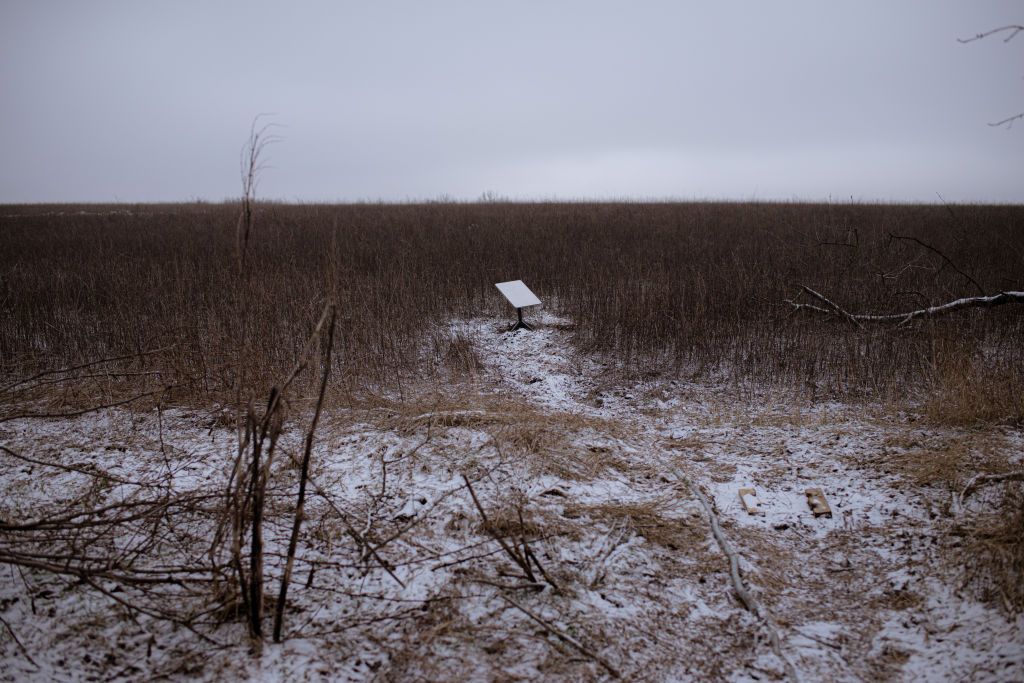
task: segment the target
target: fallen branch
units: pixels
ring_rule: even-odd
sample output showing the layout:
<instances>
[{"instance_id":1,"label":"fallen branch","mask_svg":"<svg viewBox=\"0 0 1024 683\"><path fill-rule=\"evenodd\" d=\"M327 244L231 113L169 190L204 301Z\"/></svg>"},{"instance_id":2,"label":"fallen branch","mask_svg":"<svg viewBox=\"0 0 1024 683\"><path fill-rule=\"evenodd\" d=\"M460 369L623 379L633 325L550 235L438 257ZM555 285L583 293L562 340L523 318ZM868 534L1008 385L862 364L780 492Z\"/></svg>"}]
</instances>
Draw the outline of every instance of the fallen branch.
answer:
<instances>
[{"instance_id":1,"label":"fallen branch","mask_svg":"<svg viewBox=\"0 0 1024 683\"><path fill-rule=\"evenodd\" d=\"M827 315L836 314L859 325L861 321L882 323L889 322L898 322L898 326L902 326L917 318L928 317L932 318L951 313L962 309L978 307L987 308L1013 303L1024 304L1024 291L1006 291L993 295L961 298L941 305L924 308L902 313L877 315L873 314L852 314L842 309L825 297L806 286L801 289L830 307L828 308L786 299L785 303L789 304L796 310L808 310Z\"/></svg>"},{"instance_id":2,"label":"fallen branch","mask_svg":"<svg viewBox=\"0 0 1024 683\"><path fill-rule=\"evenodd\" d=\"M965 498L977 490L985 486L998 483L1010 481L1024 481L1024 470L993 474L980 474L972 477L957 498L960 510L962 510Z\"/></svg>"},{"instance_id":3,"label":"fallen branch","mask_svg":"<svg viewBox=\"0 0 1024 683\"><path fill-rule=\"evenodd\" d=\"M831 309L831 311L843 317L859 328L863 327L857 319L857 318L823 295L806 286L802 286L802 290L822 302ZM829 312L819 308L815 307L818 310Z\"/></svg>"},{"instance_id":4,"label":"fallen branch","mask_svg":"<svg viewBox=\"0 0 1024 683\"><path fill-rule=\"evenodd\" d=\"M745 609L753 614L761 620L768 635L773 652L782 662L789 680L800 681L795 668L782 651L780 638L774 620L750 592L744 583L739 568L739 556L725 537L720 527L718 517L703 491L677 472L676 477L679 483L695 496L707 514L713 535L720 548L729 560L730 568L730 579L735 593Z\"/></svg>"}]
</instances>

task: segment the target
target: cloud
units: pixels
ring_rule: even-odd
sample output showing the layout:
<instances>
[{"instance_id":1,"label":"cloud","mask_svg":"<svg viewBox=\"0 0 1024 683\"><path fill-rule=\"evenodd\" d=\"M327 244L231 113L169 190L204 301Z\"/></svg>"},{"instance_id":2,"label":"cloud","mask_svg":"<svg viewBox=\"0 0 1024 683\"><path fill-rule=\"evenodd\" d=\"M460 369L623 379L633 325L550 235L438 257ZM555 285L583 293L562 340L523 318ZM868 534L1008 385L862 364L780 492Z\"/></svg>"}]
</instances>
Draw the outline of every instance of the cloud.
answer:
<instances>
[{"instance_id":1,"label":"cloud","mask_svg":"<svg viewBox=\"0 0 1024 683\"><path fill-rule=\"evenodd\" d=\"M932 200L935 192L961 200L1022 202L1024 190L1011 180L1024 172L1024 132L990 129L984 123L1024 109L1018 45L987 41L962 46L954 39L1022 17L1015 3L889 2L557 3L529 2L503 6L465 2L419 3L181 3L154 5L129 2L39 3L6 2L0 27L0 88L5 94L0 135L0 201L220 199L238 194L237 156L253 115L272 111L284 127L261 188L266 196L304 200L403 199L449 196L471 200L487 189L512 197L846 198Z\"/></svg>"}]
</instances>

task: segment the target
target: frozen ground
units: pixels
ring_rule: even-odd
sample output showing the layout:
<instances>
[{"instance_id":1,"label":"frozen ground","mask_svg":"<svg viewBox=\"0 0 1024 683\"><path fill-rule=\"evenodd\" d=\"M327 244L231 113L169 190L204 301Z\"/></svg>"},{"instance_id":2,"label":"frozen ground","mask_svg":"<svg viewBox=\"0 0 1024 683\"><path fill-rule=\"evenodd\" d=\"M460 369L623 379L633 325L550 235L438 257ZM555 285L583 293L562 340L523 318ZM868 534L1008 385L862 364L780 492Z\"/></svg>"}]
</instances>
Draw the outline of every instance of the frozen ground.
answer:
<instances>
[{"instance_id":1,"label":"frozen ground","mask_svg":"<svg viewBox=\"0 0 1024 683\"><path fill-rule=\"evenodd\" d=\"M90 680L155 678L223 680L588 680L617 676L629 680L778 680L791 668L802 680L1024 680L1024 617L1010 618L965 584L958 565L959 540L949 532L951 490L924 480L905 463L956 450L970 461L1019 463L1024 438L1018 430L967 431L922 427L903 414L830 403L798 408L767 395L740 403L713 387L658 380L627 387L608 381L609 367L570 352L570 322L544 313L536 331L505 334L494 319L454 323L450 335L468 341L484 368L414 400L383 402L327 413L316 442L313 479L330 497L314 496L308 504L282 645L252 646L240 621L196 622L196 632L151 618L84 585L43 573L0 566L0 677L9 680ZM0 455L3 519L20 521L49 506L80 499L90 473L98 469L128 481L157 477L181 494L223 484L229 469L235 434L202 412L179 410L153 414L113 410L62 421L18 420L0 424L0 444L17 453L82 469L59 472ZM280 465L281 495L272 502L267 528L273 592L292 511L293 467ZM738 555L742 582L764 609L758 616L736 598L728 562L693 489L706 492L725 539ZM832 511L831 518L812 515L804 491L820 487ZM528 578L494 537L523 554L526 546L536 558ZM341 514L373 547L390 572L347 536ZM761 514L748 515L737 492L753 487ZM282 442L285 453L300 452L301 425ZM467 476L488 518L485 524L462 477ZM128 483L94 495L131 496Z\"/></svg>"}]
</instances>

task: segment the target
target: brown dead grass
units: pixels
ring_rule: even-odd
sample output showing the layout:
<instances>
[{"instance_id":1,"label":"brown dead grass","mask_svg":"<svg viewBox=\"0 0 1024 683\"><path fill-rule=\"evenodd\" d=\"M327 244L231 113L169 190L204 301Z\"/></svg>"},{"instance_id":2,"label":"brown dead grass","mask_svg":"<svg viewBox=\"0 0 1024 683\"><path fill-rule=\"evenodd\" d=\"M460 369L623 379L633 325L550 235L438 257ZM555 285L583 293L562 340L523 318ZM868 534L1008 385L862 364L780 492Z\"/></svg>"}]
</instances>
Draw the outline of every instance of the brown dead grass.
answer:
<instances>
[{"instance_id":1,"label":"brown dead grass","mask_svg":"<svg viewBox=\"0 0 1024 683\"><path fill-rule=\"evenodd\" d=\"M876 609L883 610L903 611L917 608L924 604L925 600L923 596L916 592L905 589L888 589L869 602L869 606Z\"/></svg>"},{"instance_id":2,"label":"brown dead grass","mask_svg":"<svg viewBox=\"0 0 1024 683\"><path fill-rule=\"evenodd\" d=\"M1000 435L987 432L968 432L954 436L940 437L923 437L898 436L887 438L886 444L900 451L893 457L886 457L887 465L893 467L916 486L930 486L958 492L969 478L980 473L991 473L1005 471L1008 467L1008 453L1005 438Z\"/></svg>"},{"instance_id":3,"label":"brown dead grass","mask_svg":"<svg viewBox=\"0 0 1024 683\"><path fill-rule=\"evenodd\" d=\"M137 385L176 384L182 400L231 399L241 379L236 351L245 348L246 384L262 388L287 375L326 299L336 300L341 316L336 339L334 381L347 394L398 390L413 380L479 372L480 362L460 339L430 344L437 323L456 318L507 315L507 307L491 283L516 275L572 320L571 334L578 349L605 354L632 377L650 378L652 368L697 379L721 378L736 386L783 386L818 397L873 395L895 386L920 387L932 379L942 354L963 358L991 353L1018 385L1024 382L1021 317L1012 310L968 311L885 335L809 314L792 314L783 303L807 284L853 312L893 312L978 292L959 272L966 272L988 292L1021 288L1018 243L1021 206L957 206L955 227L945 206L730 203L496 203L300 206L258 203L247 259L252 271L240 278L235 265L238 203L118 207L8 207L0 218L0 296L8 305L0 325L0 376L9 377L147 349L165 349L148 361L145 369L161 375L137 376ZM910 241L889 239L893 231L918 237L957 263L949 269L942 257ZM1006 410L977 412L985 420Z\"/></svg>"},{"instance_id":4,"label":"brown dead grass","mask_svg":"<svg viewBox=\"0 0 1024 683\"><path fill-rule=\"evenodd\" d=\"M899 462L900 469L916 486L936 486L949 490L954 490L964 478L972 459L969 444L962 440L950 440L929 448L912 449L903 455Z\"/></svg>"},{"instance_id":5,"label":"brown dead grass","mask_svg":"<svg viewBox=\"0 0 1024 683\"><path fill-rule=\"evenodd\" d=\"M951 546L956 549L947 558L951 570L961 574L964 586L974 590L978 597L1012 615L1024 612L1024 494L1019 483L1011 482L997 489L985 491L986 503L981 509L958 518L948 528L948 538L958 539ZM903 452L887 457L887 464L894 467L914 486L937 487L956 495L962 490L968 480L975 475L1000 473L1012 470L1010 447L1005 437L990 430L973 430L953 436L933 438L907 434L888 437L885 445ZM941 507L950 513L948 501L944 500Z\"/></svg>"},{"instance_id":6,"label":"brown dead grass","mask_svg":"<svg viewBox=\"0 0 1024 683\"><path fill-rule=\"evenodd\" d=\"M581 504L574 503L567 505L565 511L567 515L592 522L600 522L613 526L621 526L653 543L673 551L692 549L702 543L708 533L706 527L688 520L668 516L667 501L652 501L643 503L615 503Z\"/></svg>"},{"instance_id":7,"label":"brown dead grass","mask_svg":"<svg viewBox=\"0 0 1024 683\"><path fill-rule=\"evenodd\" d=\"M365 409L367 418L380 428L393 430L403 434L422 433L428 430L462 428L485 432L504 456L516 458L534 474L549 474L570 480L590 480L611 469L621 471L627 468L627 463L618 451L617 440L629 435L629 428L620 421L560 411L548 411L518 399L478 392L479 387L463 384L457 387L463 391L454 397L435 394L416 399L389 402L379 401Z\"/></svg>"},{"instance_id":8,"label":"brown dead grass","mask_svg":"<svg viewBox=\"0 0 1024 683\"><path fill-rule=\"evenodd\" d=\"M671 438L663 440L660 444L663 448L684 451L703 451L707 444L705 439L700 433L690 433L685 436L678 438Z\"/></svg>"},{"instance_id":9,"label":"brown dead grass","mask_svg":"<svg viewBox=\"0 0 1024 683\"><path fill-rule=\"evenodd\" d=\"M1008 424L1024 424L1024 387L1016 373L996 362L985 363L969 357L950 355L938 368L932 389L923 407L924 417L933 424L970 427L1001 423Z\"/></svg>"},{"instance_id":10,"label":"brown dead grass","mask_svg":"<svg viewBox=\"0 0 1024 683\"><path fill-rule=\"evenodd\" d=\"M974 589L981 599L997 606L1010 615L1016 615L1024 612L1024 492L1018 484L1012 484L1013 488L1004 494L1002 504L993 511L974 516L956 526L953 533L964 538L962 552L958 554L959 565L963 568L964 584Z\"/></svg>"},{"instance_id":11,"label":"brown dead grass","mask_svg":"<svg viewBox=\"0 0 1024 683\"><path fill-rule=\"evenodd\" d=\"M575 538L580 538L579 530L565 518L554 511L531 503L521 491L511 490L492 500L481 500L487 515L487 523L478 518L476 527L477 533L506 538L521 538L534 539L565 535Z\"/></svg>"},{"instance_id":12,"label":"brown dead grass","mask_svg":"<svg viewBox=\"0 0 1024 683\"><path fill-rule=\"evenodd\" d=\"M443 361L444 366L457 378L478 378L484 371L486 366L472 340L463 334L456 334L448 339L435 337L435 346Z\"/></svg>"}]
</instances>

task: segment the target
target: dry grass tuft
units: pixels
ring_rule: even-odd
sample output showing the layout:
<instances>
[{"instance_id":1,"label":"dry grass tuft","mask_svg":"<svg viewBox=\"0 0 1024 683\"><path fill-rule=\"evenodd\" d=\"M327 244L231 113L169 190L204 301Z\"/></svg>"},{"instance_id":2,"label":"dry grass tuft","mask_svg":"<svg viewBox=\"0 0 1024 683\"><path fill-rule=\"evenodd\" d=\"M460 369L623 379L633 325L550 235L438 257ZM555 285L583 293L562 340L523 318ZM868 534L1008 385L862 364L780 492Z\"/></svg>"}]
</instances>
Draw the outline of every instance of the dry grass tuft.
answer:
<instances>
[{"instance_id":1,"label":"dry grass tuft","mask_svg":"<svg viewBox=\"0 0 1024 683\"><path fill-rule=\"evenodd\" d=\"M951 440L931 448L919 448L908 451L898 462L903 473L918 486L936 486L949 490L956 490L969 474L968 466L971 460L971 454L967 443L962 440Z\"/></svg>"},{"instance_id":2,"label":"dry grass tuft","mask_svg":"<svg viewBox=\"0 0 1024 683\"><path fill-rule=\"evenodd\" d=\"M528 504L522 494L515 492L499 501L492 503L486 503L488 519L486 525L481 521L478 528L479 533L505 538L517 537L531 540L566 534L576 537L577 533L566 521L557 515L537 508Z\"/></svg>"},{"instance_id":3,"label":"dry grass tuft","mask_svg":"<svg viewBox=\"0 0 1024 683\"><path fill-rule=\"evenodd\" d=\"M486 368L485 364L471 339L461 332L450 337L434 336L435 354L440 357L442 365L450 371L455 379L478 378Z\"/></svg>"},{"instance_id":4,"label":"dry grass tuft","mask_svg":"<svg viewBox=\"0 0 1024 683\"><path fill-rule=\"evenodd\" d=\"M939 366L933 388L924 406L924 415L930 422L941 425L972 427L997 423L1024 424L1024 386L1018 373L1003 367L997 361L986 364L970 358L951 357Z\"/></svg>"},{"instance_id":5,"label":"dry grass tuft","mask_svg":"<svg viewBox=\"0 0 1024 683\"><path fill-rule=\"evenodd\" d=\"M572 480L590 480L611 469L622 470L627 466L616 447L607 444L626 435L626 428L619 421L567 412L547 411L520 400L494 395L467 392L457 397L448 399L434 398L425 402L394 403L387 419L393 429L406 433L427 428L465 428L486 432L506 457L515 457L535 474L549 474Z\"/></svg>"},{"instance_id":6,"label":"dry grass tuft","mask_svg":"<svg viewBox=\"0 0 1024 683\"><path fill-rule=\"evenodd\" d=\"M1004 495L1003 504L998 508L1002 513L976 515L957 527L953 532L965 538L960 558L964 573L965 585L974 588L982 599L997 605L1008 614L1015 615L1024 612L1024 492L1019 486Z\"/></svg>"},{"instance_id":7,"label":"dry grass tuft","mask_svg":"<svg viewBox=\"0 0 1024 683\"><path fill-rule=\"evenodd\" d=\"M959 491L969 478L979 473L991 473L1005 471L1008 466L1007 454L1004 440L995 435L974 433L955 437L939 438L924 442L898 437L890 438L887 443L907 449L896 457L885 459L889 466L893 466L916 485L937 487L951 491Z\"/></svg>"},{"instance_id":8,"label":"dry grass tuft","mask_svg":"<svg viewBox=\"0 0 1024 683\"><path fill-rule=\"evenodd\" d=\"M705 450L707 443L703 436L697 432L693 432L679 438L672 438L666 439L661 442L662 447L669 449L675 450L699 452Z\"/></svg>"},{"instance_id":9,"label":"dry grass tuft","mask_svg":"<svg viewBox=\"0 0 1024 683\"><path fill-rule=\"evenodd\" d=\"M535 410L518 414L518 419L502 425L491 433L508 455L516 455L537 475L551 475L568 480L587 481L598 477L610 470L627 470L627 463L613 447L586 443L593 441L601 441L622 431L620 426L608 421L567 413L544 414Z\"/></svg>"},{"instance_id":10,"label":"dry grass tuft","mask_svg":"<svg viewBox=\"0 0 1024 683\"><path fill-rule=\"evenodd\" d=\"M567 505L565 511L567 516L586 519L591 522L599 521L614 527L623 527L653 543L674 551L694 548L703 542L707 534L706 526L667 516L666 503L662 501L652 501L643 503L620 503L574 504Z\"/></svg>"}]
</instances>

